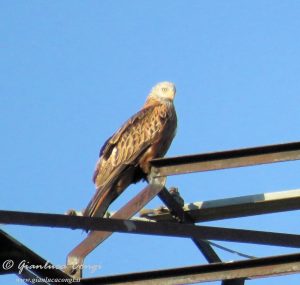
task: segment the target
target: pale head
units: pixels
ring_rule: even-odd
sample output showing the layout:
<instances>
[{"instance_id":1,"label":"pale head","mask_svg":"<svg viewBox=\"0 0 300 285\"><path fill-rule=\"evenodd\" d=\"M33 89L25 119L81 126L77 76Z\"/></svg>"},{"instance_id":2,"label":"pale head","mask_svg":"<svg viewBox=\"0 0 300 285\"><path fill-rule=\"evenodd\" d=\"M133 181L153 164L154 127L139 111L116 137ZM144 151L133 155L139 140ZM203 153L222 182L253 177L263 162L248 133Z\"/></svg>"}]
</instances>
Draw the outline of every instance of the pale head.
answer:
<instances>
[{"instance_id":1,"label":"pale head","mask_svg":"<svg viewBox=\"0 0 300 285\"><path fill-rule=\"evenodd\" d=\"M176 93L176 88L174 84L170 82L161 82L159 83L153 87L148 97L148 99L154 99L164 101L173 101Z\"/></svg>"}]
</instances>

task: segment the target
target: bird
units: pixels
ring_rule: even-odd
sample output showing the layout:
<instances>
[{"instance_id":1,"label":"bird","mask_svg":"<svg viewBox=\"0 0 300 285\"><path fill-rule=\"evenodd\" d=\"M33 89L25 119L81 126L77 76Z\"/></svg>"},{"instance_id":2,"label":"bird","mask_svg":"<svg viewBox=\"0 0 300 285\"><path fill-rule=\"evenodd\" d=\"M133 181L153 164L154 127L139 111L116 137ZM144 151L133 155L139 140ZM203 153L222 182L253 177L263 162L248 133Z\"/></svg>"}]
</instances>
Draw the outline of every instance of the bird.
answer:
<instances>
[{"instance_id":1,"label":"bird","mask_svg":"<svg viewBox=\"0 0 300 285\"><path fill-rule=\"evenodd\" d=\"M94 217L103 217L112 202L130 185L139 182L140 180L151 181L150 172L150 161L155 158L159 158L164 156L168 150L175 136L177 127L177 117L174 104L174 100L176 93L176 88L174 83L165 81L157 84L153 87L148 95L144 104L140 110L126 121L104 144L100 150L99 158L94 171L93 180L96 190L94 195L83 212L83 216Z\"/></svg>"}]
</instances>

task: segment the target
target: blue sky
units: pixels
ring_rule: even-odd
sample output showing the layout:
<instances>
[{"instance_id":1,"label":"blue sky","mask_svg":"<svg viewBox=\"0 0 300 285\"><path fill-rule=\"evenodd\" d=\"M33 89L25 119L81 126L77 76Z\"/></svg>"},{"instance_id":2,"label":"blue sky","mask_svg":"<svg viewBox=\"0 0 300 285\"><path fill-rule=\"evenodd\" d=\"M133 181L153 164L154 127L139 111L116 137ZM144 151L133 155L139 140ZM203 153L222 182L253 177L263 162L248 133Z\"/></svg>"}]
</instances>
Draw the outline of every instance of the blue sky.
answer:
<instances>
[{"instance_id":1,"label":"blue sky","mask_svg":"<svg viewBox=\"0 0 300 285\"><path fill-rule=\"evenodd\" d=\"M91 178L101 145L124 121L141 107L151 87L158 82L168 80L177 85L176 107L179 120L177 135L169 151L168 156L238 148L300 140L299 126L300 54L300 2L271 0L255 1L175 1L9 1L0 2L0 102L1 162L0 167L1 209L53 213L63 213L70 208L83 209L95 191ZM95 276L205 263L204 259L189 240L157 237L115 234L85 260L87 264L100 264L102 269L93 274L87 270L84 276ZM280 164L195 174L168 178L168 186L176 185L187 202L206 200L299 188L299 161ZM67 253L86 236L80 231L12 226L1 227L55 265L64 264ZM299 233L297 219L298 212L207 223L211 225L283 232ZM297 252L293 249L225 243L219 243L252 255L259 256ZM249 281L251 285L276 284L284 281L294 285L300 281L299 274L287 277ZM131 187L110 207L114 211L145 186L141 183ZM1 276L7 284L16 284L16 276ZM234 260L236 256L218 251L224 260ZM149 208L162 205L157 197L149 204Z\"/></svg>"}]
</instances>

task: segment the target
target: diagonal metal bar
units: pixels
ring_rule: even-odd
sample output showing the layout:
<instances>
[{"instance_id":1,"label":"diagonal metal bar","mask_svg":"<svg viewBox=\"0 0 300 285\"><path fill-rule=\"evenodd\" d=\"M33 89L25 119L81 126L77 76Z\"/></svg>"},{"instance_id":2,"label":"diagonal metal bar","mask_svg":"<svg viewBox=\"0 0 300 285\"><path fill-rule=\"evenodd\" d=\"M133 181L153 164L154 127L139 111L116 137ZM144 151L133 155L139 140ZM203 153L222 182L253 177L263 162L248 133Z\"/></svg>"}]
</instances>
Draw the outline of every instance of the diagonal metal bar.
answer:
<instances>
[{"instance_id":1,"label":"diagonal metal bar","mask_svg":"<svg viewBox=\"0 0 300 285\"><path fill-rule=\"evenodd\" d=\"M180 222L191 224L195 224L193 219L188 213L184 211L182 207L170 193L165 187L158 195L159 197L171 211L171 213L176 215ZM212 263L217 262L221 262L221 260L210 244L203 240L195 238L191 238L194 243L202 253L207 260L208 262ZM221 285L243 285L245 280L243 279L234 279L232 280L228 280L224 281L223 280Z\"/></svg>"},{"instance_id":2,"label":"diagonal metal bar","mask_svg":"<svg viewBox=\"0 0 300 285\"><path fill-rule=\"evenodd\" d=\"M53 280L65 280L66 283L71 283L73 279L69 276L57 268L49 262L38 255L3 231L0 229L0 264L2 265L0 269L0 274L6 274L13 273L17 274L20 278L24 279L27 284L49 284L53 285L58 283ZM77 284L82 284L78 282Z\"/></svg>"},{"instance_id":3,"label":"diagonal metal bar","mask_svg":"<svg viewBox=\"0 0 300 285\"><path fill-rule=\"evenodd\" d=\"M216 170L263 164L295 160L300 160L300 142L292 142L294 143L281 144L250 148L209 153L191 155L151 160L152 169L151 170L154 177L166 176L205 171Z\"/></svg>"},{"instance_id":4,"label":"diagonal metal bar","mask_svg":"<svg viewBox=\"0 0 300 285\"><path fill-rule=\"evenodd\" d=\"M100 244L112 234L112 232L90 232L87 237L68 254L67 259L67 267L66 272L76 277L82 277L82 270L78 269L74 270L74 268L81 268L80 265L82 265L86 256ZM161 191L165 184L166 178L153 180L153 184L149 184L145 189L138 194L130 201L111 217L111 219L128 219L139 211L151 200Z\"/></svg>"},{"instance_id":5,"label":"diagonal metal bar","mask_svg":"<svg viewBox=\"0 0 300 285\"><path fill-rule=\"evenodd\" d=\"M179 221L183 223L194 224L193 220L192 219L187 213L183 211L182 207L180 205L169 192L165 187L158 195L159 197L171 211L179 220ZM221 260L215 252L213 248L206 242L200 239L192 238L193 241L198 248L202 253L207 260L207 261L211 263L214 262L221 262Z\"/></svg>"}]
</instances>

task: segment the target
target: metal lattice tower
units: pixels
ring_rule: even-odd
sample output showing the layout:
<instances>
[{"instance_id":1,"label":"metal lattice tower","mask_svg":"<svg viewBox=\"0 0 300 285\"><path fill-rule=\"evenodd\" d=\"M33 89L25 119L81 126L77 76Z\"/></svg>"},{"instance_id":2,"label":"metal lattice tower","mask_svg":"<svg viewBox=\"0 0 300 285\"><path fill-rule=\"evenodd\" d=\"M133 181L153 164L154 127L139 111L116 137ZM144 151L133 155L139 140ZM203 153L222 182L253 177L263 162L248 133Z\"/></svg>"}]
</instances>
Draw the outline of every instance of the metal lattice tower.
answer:
<instances>
[{"instance_id":1,"label":"metal lattice tower","mask_svg":"<svg viewBox=\"0 0 300 285\"><path fill-rule=\"evenodd\" d=\"M300 235L293 234L195 225L197 223L287 211L300 210L300 190L295 190L261 194L188 204L184 205L183 200L179 193L171 188L169 192L165 187L166 177L171 175L186 174L191 173L296 160L300 160L300 142L290 143L227 151L175 157L171 158L156 159L151 162L151 174L154 179L149 185L142 190L131 200L109 218L95 218L76 216L9 211L0 211L0 223L19 225L66 228L90 230L86 238L69 253L65 272L51 267L49 263L48 269L43 267L47 261L4 232L0 230L0 246L1 250L0 261L13 260L15 266L7 270L0 268L0 274L18 274L17 264L25 258L29 264L33 265L30 270L24 270L20 276L29 284L34 283L30 281L40 277L40 282L35 284L56 284L48 280L58 278L77 278L77 284L188 284L220 280L223 285L241 285L250 282L252 278L259 278L300 272L300 253L296 252L292 254L276 256L269 256L231 262L223 262L214 250L210 241L225 241L296 248L300 248ZM209 263L195 266L91 278L83 278L81 270L73 270L84 263L84 258L114 232L130 234L143 234L190 238ZM134 216L157 195L166 206L142 213L143 218Z\"/></svg>"}]
</instances>

